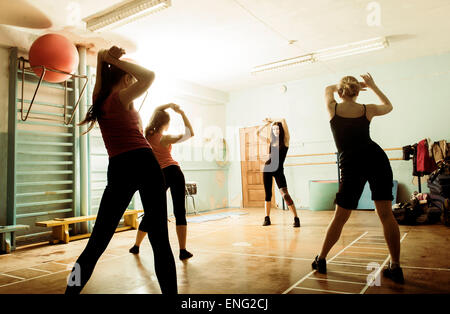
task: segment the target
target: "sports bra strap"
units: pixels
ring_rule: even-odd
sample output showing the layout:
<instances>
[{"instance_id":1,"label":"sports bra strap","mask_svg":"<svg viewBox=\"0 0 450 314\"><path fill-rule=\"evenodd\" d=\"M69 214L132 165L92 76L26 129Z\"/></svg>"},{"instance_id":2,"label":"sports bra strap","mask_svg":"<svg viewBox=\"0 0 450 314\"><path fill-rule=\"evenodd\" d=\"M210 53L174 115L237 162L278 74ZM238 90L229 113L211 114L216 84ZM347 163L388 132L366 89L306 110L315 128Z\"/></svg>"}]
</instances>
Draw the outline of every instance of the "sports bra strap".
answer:
<instances>
[{"instance_id":1,"label":"sports bra strap","mask_svg":"<svg viewBox=\"0 0 450 314\"><path fill-rule=\"evenodd\" d=\"M336 101L335 108L335 116L337 113L337 107L338 103Z\"/></svg>"},{"instance_id":2,"label":"sports bra strap","mask_svg":"<svg viewBox=\"0 0 450 314\"><path fill-rule=\"evenodd\" d=\"M364 116L366 116L366 110L367 112L366 107L366 106L367 105L363 104L365 112L364 111Z\"/></svg>"}]
</instances>

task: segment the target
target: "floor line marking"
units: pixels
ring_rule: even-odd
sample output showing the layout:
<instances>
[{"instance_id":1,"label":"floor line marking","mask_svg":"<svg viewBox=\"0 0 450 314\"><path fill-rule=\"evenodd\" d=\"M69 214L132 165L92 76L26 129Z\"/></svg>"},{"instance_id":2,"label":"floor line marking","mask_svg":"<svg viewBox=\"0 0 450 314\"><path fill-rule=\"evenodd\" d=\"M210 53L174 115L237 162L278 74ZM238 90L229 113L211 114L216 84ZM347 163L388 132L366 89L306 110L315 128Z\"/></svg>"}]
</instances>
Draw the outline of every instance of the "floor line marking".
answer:
<instances>
[{"instance_id":1,"label":"floor line marking","mask_svg":"<svg viewBox=\"0 0 450 314\"><path fill-rule=\"evenodd\" d=\"M36 279L41 278L52 275L57 274L68 271L69 272L71 271L69 270L63 270L59 271L31 278L30 278L20 281L3 285L0 285L0 288L16 284L25 282ZM115 257L114 257L110 259L106 259L98 262L98 264L101 263L115 259L127 256L130 253ZM34 269L39 271L41 271L38 269Z\"/></svg>"},{"instance_id":2,"label":"floor line marking","mask_svg":"<svg viewBox=\"0 0 450 314\"><path fill-rule=\"evenodd\" d=\"M387 254L379 253L365 252L349 251L345 252L348 253L362 254L369 255L379 255L384 256Z\"/></svg>"},{"instance_id":3,"label":"floor line marking","mask_svg":"<svg viewBox=\"0 0 450 314\"><path fill-rule=\"evenodd\" d=\"M356 267L364 268L367 268L367 264L357 264L353 263L339 262L334 262L330 264L341 266Z\"/></svg>"},{"instance_id":4,"label":"floor line marking","mask_svg":"<svg viewBox=\"0 0 450 314\"><path fill-rule=\"evenodd\" d=\"M48 273L53 273L51 271L39 269L34 268L30 267L26 269L30 269L36 271L40 271Z\"/></svg>"},{"instance_id":5,"label":"floor line marking","mask_svg":"<svg viewBox=\"0 0 450 314\"><path fill-rule=\"evenodd\" d=\"M53 263L65 266L71 265L71 263L67 263L55 262L51 262Z\"/></svg>"},{"instance_id":6,"label":"floor line marking","mask_svg":"<svg viewBox=\"0 0 450 314\"><path fill-rule=\"evenodd\" d=\"M16 271L27 269L31 269L31 270L44 272L48 274L30 278L25 279L22 281L14 282L16 283L6 284L7 285L9 285L22 282L31 280L52 274L57 274L58 273L62 271L54 272L52 273L52 272L45 270L38 269L34 268L42 265L47 263L39 263L41 264L36 264L30 267L20 268L14 269L9 272ZM110 259L106 258L101 261L102 262L129 255L127 254L121 255L117 255L106 253L105 253L101 255L104 256L112 256L112 258ZM199 234L195 236L190 237L190 238L194 238L225 229L230 228L235 226L229 226L227 227L226 227L207 232L203 234ZM53 261L49 262L59 264L66 266L73 265L76 261L75 262L66 264ZM10 254L2 254L0 257L6 256L15 257L14 255ZM6 286L4 285L0 285L0 288L4 286ZM62 270L65 271L67 270Z\"/></svg>"},{"instance_id":7,"label":"floor line marking","mask_svg":"<svg viewBox=\"0 0 450 314\"><path fill-rule=\"evenodd\" d=\"M24 278L12 275L7 274L5 273L1 273L0 275L2 275L18 279L22 280L26 279Z\"/></svg>"},{"instance_id":8,"label":"floor line marking","mask_svg":"<svg viewBox=\"0 0 450 314\"><path fill-rule=\"evenodd\" d=\"M357 258L341 257L337 257L340 259L355 260L364 260L373 262L382 261L384 260L382 259L377 259L379 260L373 259Z\"/></svg>"},{"instance_id":9,"label":"floor line marking","mask_svg":"<svg viewBox=\"0 0 450 314\"><path fill-rule=\"evenodd\" d=\"M317 289L302 287L294 287L294 289L299 289L315 291L325 292L341 294L351 294L353 293L339 291L329 290Z\"/></svg>"},{"instance_id":10,"label":"floor line marking","mask_svg":"<svg viewBox=\"0 0 450 314\"><path fill-rule=\"evenodd\" d=\"M361 248L368 249L383 250L389 250L386 248L382 248L370 247L356 246L352 246L355 248Z\"/></svg>"},{"instance_id":11,"label":"floor line marking","mask_svg":"<svg viewBox=\"0 0 450 314\"><path fill-rule=\"evenodd\" d=\"M403 266L403 265L400 267L407 269L414 269L427 270L444 271L450 271L450 268L438 268L422 267L407 266Z\"/></svg>"},{"instance_id":12,"label":"floor line marking","mask_svg":"<svg viewBox=\"0 0 450 314\"><path fill-rule=\"evenodd\" d=\"M362 263L350 261L333 261L335 262L327 263L328 264L335 264L337 263L342 264L346 265L344 264L353 265L366 265L363 267L365 267L370 263Z\"/></svg>"},{"instance_id":13,"label":"floor line marking","mask_svg":"<svg viewBox=\"0 0 450 314\"><path fill-rule=\"evenodd\" d=\"M51 272L43 270L37 269L32 268L34 267L29 267L25 268L22 268L11 271L14 271L22 269L31 269L37 271L47 272L48 274L41 275L36 277L24 279L25 280L15 282L10 284L0 285L0 288L11 285L28 281L36 279L54 274L57 274L66 271L70 271L68 270L63 270L55 272ZM124 257L129 255L129 253L128 253L121 255L112 257L108 259L108 258L101 260L103 261L98 261L98 263L101 263L119 258ZM191 238L199 237L200 236L229 228L233 227L235 226L229 226L227 227L226 227L211 231L205 233L190 237ZM46 263L41 263L43 264L38 264L35 266L39 266ZM67 266L71 265L72 264L67 264ZM9 256L7 253L5 256ZM72 263L73 265L76 261Z\"/></svg>"},{"instance_id":14,"label":"floor line marking","mask_svg":"<svg viewBox=\"0 0 450 314\"><path fill-rule=\"evenodd\" d=\"M364 294L371 285L372 287L372 283L381 275L382 268L383 270L385 266L386 265L390 258L390 256L389 254L383 263L377 270L373 276L368 281L363 289L361 290L360 294ZM400 238L400 242L401 244L406 237L408 233L405 233L401 239Z\"/></svg>"},{"instance_id":15,"label":"floor line marking","mask_svg":"<svg viewBox=\"0 0 450 314\"><path fill-rule=\"evenodd\" d=\"M288 259L304 261L310 261L310 258L293 257L281 256L275 256L256 254L245 253L225 251L221 251L202 249L196 249L200 252L224 254L239 255L247 256L264 257L271 258ZM404 266L402 264L402 268L421 269L441 271L450 271L450 268L434 268L424 267ZM343 262L336 261L331 264L346 266L352 266L355 264L351 262ZM340 273L357 274L359 273L354 273L335 271L329 273L335 273L333 272ZM385 256L387 254L376 254L381 255ZM336 257L342 259L345 257ZM361 275L368 275L366 274L358 274ZM370 254L374 254L376 253L367 253Z\"/></svg>"},{"instance_id":16,"label":"floor line marking","mask_svg":"<svg viewBox=\"0 0 450 314\"><path fill-rule=\"evenodd\" d=\"M283 256L274 256L257 254L245 253L238 252L222 251L211 250L201 249L195 249L200 252L205 252L222 254L241 255L245 256L249 256L262 257L269 258L288 259L305 261L309 261L312 259L310 258L293 257Z\"/></svg>"},{"instance_id":17,"label":"floor line marking","mask_svg":"<svg viewBox=\"0 0 450 314\"><path fill-rule=\"evenodd\" d=\"M359 273L348 272L340 271L332 271L328 274L340 273L343 274L358 275L362 276L366 276L369 274Z\"/></svg>"},{"instance_id":18,"label":"floor line marking","mask_svg":"<svg viewBox=\"0 0 450 314\"><path fill-rule=\"evenodd\" d=\"M289 288L281 294L286 294L288 293L294 288L300 284L305 280L312 274L317 270L313 270L302 278ZM328 261L331 261L338 256L348 248L368 233L368 231L366 231L366 232L362 234L348 245L345 247L334 256Z\"/></svg>"},{"instance_id":19,"label":"floor line marking","mask_svg":"<svg viewBox=\"0 0 450 314\"><path fill-rule=\"evenodd\" d=\"M355 284L364 285L367 283L365 282L359 282L347 281L339 280L324 278L318 278L310 277L306 279L309 280L327 281L335 282L346 283Z\"/></svg>"}]
</instances>

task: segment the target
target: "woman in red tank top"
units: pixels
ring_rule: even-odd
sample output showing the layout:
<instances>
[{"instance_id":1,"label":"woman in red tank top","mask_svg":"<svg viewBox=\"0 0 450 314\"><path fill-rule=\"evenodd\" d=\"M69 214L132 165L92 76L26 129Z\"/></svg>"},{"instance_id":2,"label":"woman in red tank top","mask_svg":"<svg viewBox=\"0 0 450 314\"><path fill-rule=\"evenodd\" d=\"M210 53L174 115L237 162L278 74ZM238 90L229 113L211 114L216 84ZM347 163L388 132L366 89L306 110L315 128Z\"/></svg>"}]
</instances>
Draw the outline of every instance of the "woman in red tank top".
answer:
<instances>
[{"instance_id":1,"label":"woman in red tank top","mask_svg":"<svg viewBox=\"0 0 450 314\"><path fill-rule=\"evenodd\" d=\"M180 250L179 256L180 260L184 260L193 256L190 252L186 250L186 241L187 227L185 201L185 178L177 162L173 159L171 154L172 144L183 142L194 135L193 129L187 117L177 104L168 104L156 108L145 131L145 136L150 144L163 172L166 185L166 190L170 188L173 204L173 208L176 221L176 230L178 238ZM180 114L183 119L185 127L185 133L175 136L162 134L169 128L170 116L165 110L169 108ZM147 222L143 219L139 226L135 244L129 251L134 254L139 254L139 247L143 239L149 230Z\"/></svg>"},{"instance_id":2,"label":"woman in red tank top","mask_svg":"<svg viewBox=\"0 0 450 314\"><path fill-rule=\"evenodd\" d=\"M77 260L68 281L66 294L79 294L91 276L98 260L108 245L127 207L136 191L140 192L144 210L146 223L152 235L150 242L154 251L155 269L162 293L167 294L177 294L177 286L175 262L171 249L168 235L166 197L163 174L149 144L142 134L142 125L138 112L134 109L133 100L143 94L150 86L154 79L154 73L136 64L120 60L119 59L126 51L114 46L107 51L103 50L98 53L97 72L95 87L93 93L93 104L89 109L85 119L81 124L89 124L87 132L98 122L109 157L107 176L107 185L104 191L92 233L84 250Z\"/></svg>"}]
</instances>

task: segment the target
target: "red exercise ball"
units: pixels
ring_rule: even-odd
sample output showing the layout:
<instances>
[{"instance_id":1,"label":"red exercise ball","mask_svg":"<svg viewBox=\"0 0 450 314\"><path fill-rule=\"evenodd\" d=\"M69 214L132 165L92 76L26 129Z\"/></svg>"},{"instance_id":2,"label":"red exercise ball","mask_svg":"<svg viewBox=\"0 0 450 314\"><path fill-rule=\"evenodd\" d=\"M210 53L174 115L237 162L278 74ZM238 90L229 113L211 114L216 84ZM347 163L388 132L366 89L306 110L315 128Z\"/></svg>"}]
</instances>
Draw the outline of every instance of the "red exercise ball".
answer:
<instances>
[{"instance_id":1,"label":"red exercise ball","mask_svg":"<svg viewBox=\"0 0 450 314\"><path fill-rule=\"evenodd\" d=\"M49 68L70 73L74 73L78 66L79 60L78 52L74 44L65 37L58 34L48 34L41 36L34 41L29 52L29 62L32 67L42 65ZM50 71L46 71L43 79L48 82L57 83L62 82L68 79L70 75ZM40 77L42 73L42 68L36 68L32 70Z\"/></svg>"}]
</instances>

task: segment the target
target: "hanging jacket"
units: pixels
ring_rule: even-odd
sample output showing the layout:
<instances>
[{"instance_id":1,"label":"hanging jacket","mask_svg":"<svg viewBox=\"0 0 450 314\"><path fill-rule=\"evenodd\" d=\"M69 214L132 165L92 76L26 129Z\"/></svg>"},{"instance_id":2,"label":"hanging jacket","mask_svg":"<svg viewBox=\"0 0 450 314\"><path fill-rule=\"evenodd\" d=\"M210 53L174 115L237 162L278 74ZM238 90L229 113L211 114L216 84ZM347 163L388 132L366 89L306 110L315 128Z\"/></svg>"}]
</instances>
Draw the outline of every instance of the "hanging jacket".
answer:
<instances>
[{"instance_id":1,"label":"hanging jacket","mask_svg":"<svg viewBox=\"0 0 450 314\"><path fill-rule=\"evenodd\" d=\"M432 158L430 157L428 148L428 144L426 139L420 141L417 146L417 161L416 159L417 167L417 171L422 173L425 175L429 174L435 170L436 168L436 164Z\"/></svg>"}]
</instances>

